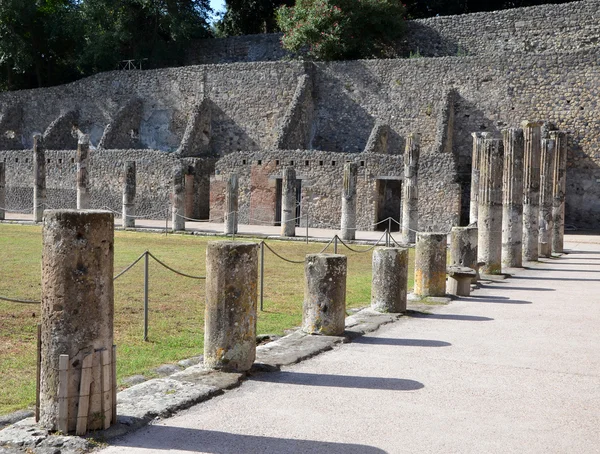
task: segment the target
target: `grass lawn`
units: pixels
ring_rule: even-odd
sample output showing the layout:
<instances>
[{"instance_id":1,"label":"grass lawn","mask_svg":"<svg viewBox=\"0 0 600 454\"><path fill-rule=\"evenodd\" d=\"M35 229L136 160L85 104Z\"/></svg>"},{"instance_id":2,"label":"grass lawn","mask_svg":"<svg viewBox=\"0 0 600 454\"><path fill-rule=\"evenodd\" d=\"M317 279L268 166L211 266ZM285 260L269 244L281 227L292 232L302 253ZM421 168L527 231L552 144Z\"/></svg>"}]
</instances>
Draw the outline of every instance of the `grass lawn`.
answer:
<instances>
[{"instance_id":1,"label":"grass lawn","mask_svg":"<svg viewBox=\"0 0 600 454\"><path fill-rule=\"evenodd\" d=\"M143 260L115 282L115 340L118 358L117 372L119 379L136 374L151 376L151 369L159 365L202 354L204 321L204 281L180 277L150 259L149 308L149 341L143 342ZM0 301L0 414L33 406L35 401L35 363L36 327L40 319L40 309L38 305L19 304ZM0 296L40 301L41 261L41 227L0 224L0 249L2 256L0 263ZM171 267L189 275L205 275L205 244L216 239L209 237L116 231L115 236L115 275L147 250ZM281 334L285 330L301 324L304 278L303 264L294 264L282 261L265 248L265 276L264 309L258 316L258 334ZM348 255L347 308L367 306L370 300L371 268L372 252L362 253L351 252L340 245L338 252ZM278 253L291 260L302 260L306 254L321 251L325 244L273 240L267 243ZM408 288L412 288L414 255L411 250ZM369 249L364 246L352 246L359 250ZM331 245L327 252L334 251Z\"/></svg>"}]
</instances>

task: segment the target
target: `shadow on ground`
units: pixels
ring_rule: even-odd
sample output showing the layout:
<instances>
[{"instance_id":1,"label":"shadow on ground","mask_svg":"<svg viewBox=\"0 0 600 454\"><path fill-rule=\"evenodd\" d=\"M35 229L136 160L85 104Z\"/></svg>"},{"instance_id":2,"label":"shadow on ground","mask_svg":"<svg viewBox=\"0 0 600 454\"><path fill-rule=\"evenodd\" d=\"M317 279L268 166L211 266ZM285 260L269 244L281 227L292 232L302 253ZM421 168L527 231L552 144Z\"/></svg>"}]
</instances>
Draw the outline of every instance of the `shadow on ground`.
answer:
<instances>
[{"instance_id":1,"label":"shadow on ground","mask_svg":"<svg viewBox=\"0 0 600 454\"><path fill-rule=\"evenodd\" d=\"M358 337L351 342L354 344L377 345L408 346L415 347L443 347L450 346L453 344L443 341L425 339L410 339L388 338L364 337Z\"/></svg>"}]
</instances>

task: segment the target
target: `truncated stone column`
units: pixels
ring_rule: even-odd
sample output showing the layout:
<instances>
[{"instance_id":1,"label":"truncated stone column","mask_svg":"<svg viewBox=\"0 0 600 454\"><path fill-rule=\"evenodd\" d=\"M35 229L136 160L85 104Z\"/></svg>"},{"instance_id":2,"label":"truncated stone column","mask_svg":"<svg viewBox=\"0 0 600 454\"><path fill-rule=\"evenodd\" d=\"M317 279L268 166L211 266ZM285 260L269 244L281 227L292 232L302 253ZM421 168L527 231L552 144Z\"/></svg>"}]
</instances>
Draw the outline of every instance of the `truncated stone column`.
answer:
<instances>
[{"instance_id":1,"label":"truncated stone column","mask_svg":"<svg viewBox=\"0 0 600 454\"><path fill-rule=\"evenodd\" d=\"M471 181L470 210L469 223L472 224L477 223L478 217L478 202L479 192L480 170L480 166L479 162L483 138L480 133L475 132L471 134L473 138L472 160Z\"/></svg>"},{"instance_id":2,"label":"truncated stone column","mask_svg":"<svg viewBox=\"0 0 600 454\"><path fill-rule=\"evenodd\" d=\"M224 228L224 233L227 235L237 233L238 229L238 178L237 174L233 173L229 176L227 183L225 198Z\"/></svg>"},{"instance_id":3,"label":"truncated stone column","mask_svg":"<svg viewBox=\"0 0 600 454\"><path fill-rule=\"evenodd\" d=\"M357 185L357 165L354 163L345 163L344 168L343 180L342 197L341 228L340 236L344 240L354 240L356 232L356 207Z\"/></svg>"},{"instance_id":4,"label":"truncated stone column","mask_svg":"<svg viewBox=\"0 0 600 454\"><path fill-rule=\"evenodd\" d=\"M124 167L124 181L123 188L122 211L122 224L123 228L131 228L135 227L135 206L136 184L136 161L126 161Z\"/></svg>"},{"instance_id":5,"label":"truncated stone column","mask_svg":"<svg viewBox=\"0 0 600 454\"><path fill-rule=\"evenodd\" d=\"M541 122L532 122L524 121L522 124L524 135L524 172L523 205L523 261L534 261L538 259L539 223L540 172L541 142Z\"/></svg>"},{"instance_id":6,"label":"truncated stone column","mask_svg":"<svg viewBox=\"0 0 600 454\"><path fill-rule=\"evenodd\" d=\"M542 139L540 167L540 201L539 224L539 244L538 255L544 257L551 257L552 245L553 220L552 215L553 199L552 195L553 191L553 173L555 150L555 142L551 139Z\"/></svg>"},{"instance_id":7,"label":"truncated stone column","mask_svg":"<svg viewBox=\"0 0 600 454\"><path fill-rule=\"evenodd\" d=\"M258 244L252 243L219 241L208 243L206 255L206 294L204 352L204 363L206 367L234 372L242 372L250 369L256 357L256 333L258 270Z\"/></svg>"},{"instance_id":8,"label":"truncated stone column","mask_svg":"<svg viewBox=\"0 0 600 454\"><path fill-rule=\"evenodd\" d=\"M90 206L89 181L88 167L89 165L89 136L85 134L81 134L78 139L77 158L77 209L88 209Z\"/></svg>"},{"instance_id":9,"label":"truncated stone column","mask_svg":"<svg viewBox=\"0 0 600 454\"><path fill-rule=\"evenodd\" d=\"M184 182L183 169L181 165L176 165L173 169L172 194L172 225L173 231L181 231L185 230L185 201Z\"/></svg>"},{"instance_id":10,"label":"truncated stone column","mask_svg":"<svg viewBox=\"0 0 600 454\"><path fill-rule=\"evenodd\" d=\"M343 335L345 327L347 257L339 254L308 254L305 260L305 289L304 293L302 331L310 334Z\"/></svg>"},{"instance_id":11,"label":"truncated stone column","mask_svg":"<svg viewBox=\"0 0 600 454\"><path fill-rule=\"evenodd\" d=\"M410 133L407 138L404 159L404 175L402 205L402 229L401 242L405 244L415 243L416 233L418 229L418 175L420 151L420 135L416 133Z\"/></svg>"},{"instance_id":12,"label":"truncated stone column","mask_svg":"<svg viewBox=\"0 0 600 454\"><path fill-rule=\"evenodd\" d=\"M372 264L372 277L371 308L381 312L402 313L406 312L407 294L408 262L408 249L402 248L389 248L377 248L373 251Z\"/></svg>"},{"instance_id":13,"label":"truncated stone column","mask_svg":"<svg viewBox=\"0 0 600 454\"><path fill-rule=\"evenodd\" d=\"M523 168L524 146L523 130L515 128L510 128L502 131L504 147L503 192L502 235L502 268L508 268L522 267L523 208Z\"/></svg>"},{"instance_id":14,"label":"truncated stone column","mask_svg":"<svg viewBox=\"0 0 600 454\"><path fill-rule=\"evenodd\" d=\"M294 237L295 235L296 222L295 218L296 208L296 173L293 167L284 167L282 183L282 202L281 225L281 236L290 237Z\"/></svg>"},{"instance_id":15,"label":"truncated stone column","mask_svg":"<svg viewBox=\"0 0 600 454\"><path fill-rule=\"evenodd\" d=\"M503 145L500 139L488 138L485 132L480 158L480 172L478 218L478 262L485 262L480 269L483 274L497 274L501 272L502 234L502 179L503 157Z\"/></svg>"},{"instance_id":16,"label":"truncated stone column","mask_svg":"<svg viewBox=\"0 0 600 454\"><path fill-rule=\"evenodd\" d=\"M0 162L0 220L4 220L5 218L6 199L5 180L5 166L4 162Z\"/></svg>"},{"instance_id":17,"label":"truncated stone column","mask_svg":"<svg viewBox=\"0 0 600 454\"><path fill-rule=\"evenodd\" d=\"M478 227L467 226L469 227L452 227L451 232L449 254L450 255L449 264L452 265L471 268L475 270L477 267Z\"/></svg>"},{"instance_id":18,"label":"truncated stone column","mask_svg":"<svg viewBox=\"0 0 600 454\"><path fill-rule=\"evenodd\" d=\"M113 265L114 219L112 213L104 211L80 210L46 210L43 222L41 336L40 425L50 430L72 431L77 428L77 432L107 428L113 421L116 391L114 382L113 331L114 297L113 288ZM67 355L63 362L60 355Z\"/></svg>"},{"instance_id":19,"label":"truncated stone column","mask_svg":"<svg viewBox=\"0 0 600 454\"><path fill-rule=\"evenodd\" d=\"M414 294L419 297L439 297L445 295L446 285L447 243L447 234L441 233L419 232L416 236Z\"/></svg>"},{"instance_id":20,"label":"truncated stone column","mask_svg":"<svg viewBox=\"0 0 600 454\"><path fill-rule=\"evenodd\" d=\"M43 145L43 140L41 134L35 134L33 138L34 142L33 147L33 161L34 175L33 198L33 216L34 222L42 222L43 212L46 207L46 178L45 155L45 151Z\"/></svg>"},{"instance_id":21,"label":"truncated stone column","mask_svg":"<svg viewBox=\"0 0 600 454\"><path fill-rule=\"evenodd\" d=\"M567 149L567 136L565 132L561 131L551 131L549 137L555 141L555 157L553 171L553 190L552 194L553 200L552 214L553 220L552 252L559 253L564 252L564 225L565 205L566 183Z\"/></svg>"}]
</instances>

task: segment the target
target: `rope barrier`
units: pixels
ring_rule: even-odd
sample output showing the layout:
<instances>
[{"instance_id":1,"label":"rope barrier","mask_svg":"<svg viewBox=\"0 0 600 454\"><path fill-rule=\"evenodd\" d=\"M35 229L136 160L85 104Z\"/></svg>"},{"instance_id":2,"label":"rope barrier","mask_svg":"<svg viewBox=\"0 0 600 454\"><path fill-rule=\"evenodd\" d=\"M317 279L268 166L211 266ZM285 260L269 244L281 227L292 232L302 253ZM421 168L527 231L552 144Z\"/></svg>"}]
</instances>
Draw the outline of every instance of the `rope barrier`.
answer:
<instances>
[{"instance_id":1,"label":"rope barrier","mask_svg":"<svg viewBox=\"0 0 600 454\"><path fill-rule=\"evenodd\" d=\"M268 249L276 256L281 259L287 262L295 264L300 264L305 262L304 260L298 261L291 260L284 257L279 254L272 249L268 244L263 241L262 244Z\"/></svg>"},{"instance_id":2,"label":"rope barrier","mask_svg":"<svg viewBox=\"0 0 600 454\"><path fill-rule=\"evenodd\" d=\"M113 278L113 281L115 281L124 274L128 271L144 257L148 252L148 250L141 255L132 263L123 270L117 275Z\"/></svg>"},{"instance_id":3,"label":"rope barrier","mask_svg":"<svg viewBox=\"0 0 600 454\"><path fill-rule=\"evenodd\" d=\"M25 300L18 299L14 298L11 298L0 296L0 300L6 301L9 302L27 304L41 304L41 301Z\"/></svg>"},{"instance_id":4,"label":"rope barrier","mask_svg":"<svg viewBox=\"0 0 600 454\"><path fill-rule=\"evenodd\" d=\"M363 250L358 250L354 249L349 246L338 236L338 239L342 245L343 245L348 249L353 252L358 253L364 253L369 252L377 246L378 246L382 239L386 236L388 232L386 231L379 239L376 243L367 249Z\"/></svg>"},{"instance_id":5,"label":"rope barrier","mask_svg":"<svg viewBox=\"0 0 600 454\"><path fill-rule=\"evenodd\" d=\"M25 210L27 211L21 210L15 210L9 209L5 207L0 207L0 210L11 213L24 214L31 214L33 213L33 209Z\"/></svg>"},{"instance_id":6,"label":"rope barrier","mask_svg":"<svg viewBox=\"0 0 600 454\"><path fill-rule=\"evenodd\" d=\"M187 278L202 280L206 279L206 277L204 276L194 276L183 273L172 268L157 258L150 252L148 250L147 254L151 257L157 262L164 267L173 272L184 277L189 277Z\"/></svg>"}]
</instances>

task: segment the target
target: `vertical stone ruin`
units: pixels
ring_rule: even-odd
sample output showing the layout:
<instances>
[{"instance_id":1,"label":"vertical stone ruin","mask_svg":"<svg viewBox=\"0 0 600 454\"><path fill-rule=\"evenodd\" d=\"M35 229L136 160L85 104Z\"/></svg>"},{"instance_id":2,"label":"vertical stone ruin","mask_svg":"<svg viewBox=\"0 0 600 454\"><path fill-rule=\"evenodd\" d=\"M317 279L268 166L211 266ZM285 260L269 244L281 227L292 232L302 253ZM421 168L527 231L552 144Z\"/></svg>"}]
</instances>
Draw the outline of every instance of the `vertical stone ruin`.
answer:
<instances>
[{"instance_id":1,"label":"vertical stone ruin","mask_svg":"<svg viewBox=\"0 0 600 454\"><path fill-rule=\"evenodd\" d=\"M414 294L418 297L443 297L446 293L446 275L447 253L447 233L442 233L420 232L416 235L415 256L415 261Z\"/></svg>"},{"instance_id":2,"label":"vertical stone ruin","mask_svg":"<svg viewBox=\"0 0 600 454\"><path fill-rule=\"evenodd\" d=\"M340 235L343 240L354 240L356 233L356 209L357 187L357 171L358 169L356 163L345 163L343 174L342 200L341 213L341 228Z\"/></svg>"},{"instance_id":3,"label":"vertical stone ruin","mask_svg":"<svg viewBox=\"0 0 600 454\"><path fill-rule=\"evenodd\" d=\"M479 191L480 169L480 165L479 163L482 144L483 139L481 133L475 132L471 134L473 138L472 158L471 179L470 211L469 216L469 224L476 224L478 219L478 203Z\"/></svg>"},{"instance_id":4,"label":"vertical stone ruin","mask_svg":"<svg viewBox=\"0 0 600 454\"><path fill-rule=\"evenodd\" d=\"M524 152L523 207L523 261L534 261L538 260L539 254L538 244L539 240L539 214L540 180L541 138L541 122L524 121L521 125L524 133Z\"/></svg>"},{"instance_id":5,"label":"vertical stone ruin","mask_svg":"<svg viewBox=\"0 0 600 454\"><path fill-rule=\"evenodd\" d=\"M5 163L0 161L0 220L4 220L5 218L6 199L5 170Z\"/></svg>"},{"instance_id":6,"label":"vertical stone ruin","mask_svg":"<svg viewBox=\"0 0 600 454\"><path fill-rule=\"evenodd\" d=\"M229 235L236 234L238 230L238 194L239 186L237 173L230 173L226 186L225 201L224 226L224 234Z\"/></svg>"},{"instance_id":7,"label":"vertical stone ruin","mask_svg":"<svg viewBox=\"0 0 600 454\"><path fill-rule=\"evenodd\" d=\"M415 243L416 235L418 228L418 177L420 150L420 135L416 133L411 133L407 138L404 157L404 178L402 204L402 209L401 242L404 244L410 244Z\"/></svg>"},{"instance_id":8,"label":"vertical stone ruin","mask_svg":"<svg viewBox=\"0 0 600 454\"><path fill-rule=\"evenodd\" d=\"M123 191L122 204L122 224L123 228L135 228L135 207L136 185L136 161L126 161L124 165Z\"/></svg>"},{"instance_id":9,"label":"vertical stone ruin","mask_svg":"<svg viewBox=\"0 0 600 454\"><path fill-rule=\"evenodd\" d=\"M42 135L40 134L35 134L33 138L33 164L34 174L33 197L33 218L34 222L42 222L43 212L46 207L46 177L45 154Z\"/></svg>"},{"instance_id":10,"label":"vertical stone ruin","mask_svg":"<svg viewBox=\"0 0 600 454\"><path fill-rule=\"evenodd\" d=\"M562 131L551 131L549 137L555 141L555 148L556 152L553 169L553 187L552 196L553 200L552 211L553 224L552 247L552 252L556 253L560 253L564 252L564 227L565 205L566 183L567 149L567 134Z\"/></svg>"},{"instance_id":11,"label":"vertical stone ruin","mask_svg":"<svg viewBox=\"0 0 600 454\"><path fill-rule=\"evenodd\" d=\"M510 128L502 130L504 148L502 226L502 268L515 268L522 267L523 211L523 168L524 146L523 130L516 128Z\"/></svg>"},{"instance_id":12,"label":"vertical stone ruin","mask_svg":"<svg viewBox=\"0 0 600 454\"><path fill-rule=\"evenodd\" d=\"M553 191L553 171L556 145L554 140L545 138L541 142L540 177L540 199L539 222L539 244L538 255L541 257L551 257L552 249L552 242L553 222L552 215L553 199L552 195Z\"/></svg>"},{"instance_id":13,"label":"vertical stone ruin","mask_svg":"<svg viewBox=\"0 0 600 454\"><path fill-rule=\"evenodd\" d=\"M85 134L81 134L78 139L77 156L77 209L89 209L90 205L89 182L89 176L88 172L89 164L89 136Z\"/></svg>"},{"instance_id":14,"label":"vertical stone ruin","mask_svg":"<svg viewBox=\"0 0 600 454\"><path fill-rule=\"evenodd\" d=\"M181 164L176 164L173 169L172 186L172 227L173 231L181 231L185 230L185 200L184 181L183 168Z\"/></svg>"},{"instance_id":15,"label":"vertical stone ruin","mask_svg":"<svg viewBox=\"0 0 600 454\"><path fill-rule=\"evenodd\" d=\"M371 299L371 308L379 312L400 313L406 312L407 306L408 251L406 248L393 248L384 247L374 249L372 259L372 276Z\"/></svg>"},{"instance_id":16,"label":"vertical stone ruin","mask_svg":"<svg viewBox=\"0 0 600 454\"><path fill-rule=\"evenodd\" d=\"M290 166L286 166L283 171L282 186L281 236L288 237L295 237L296 221L295 217L296 209L296 173L294 168Z\"/></svg>"}]
</instances>

